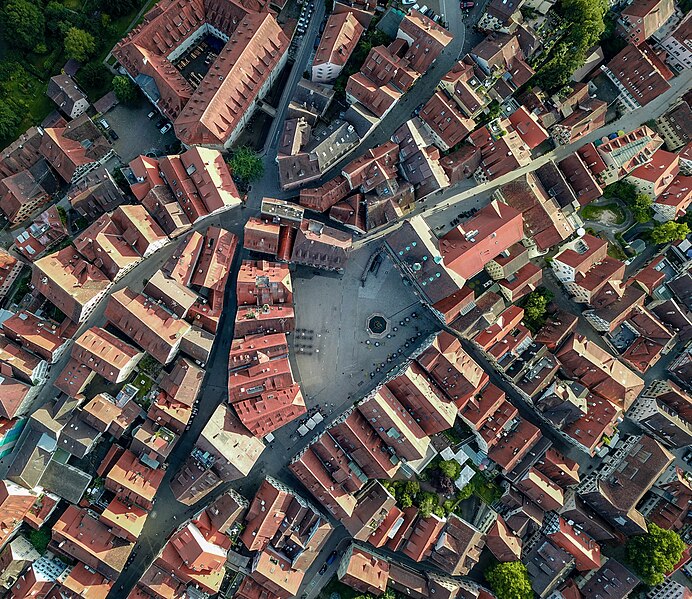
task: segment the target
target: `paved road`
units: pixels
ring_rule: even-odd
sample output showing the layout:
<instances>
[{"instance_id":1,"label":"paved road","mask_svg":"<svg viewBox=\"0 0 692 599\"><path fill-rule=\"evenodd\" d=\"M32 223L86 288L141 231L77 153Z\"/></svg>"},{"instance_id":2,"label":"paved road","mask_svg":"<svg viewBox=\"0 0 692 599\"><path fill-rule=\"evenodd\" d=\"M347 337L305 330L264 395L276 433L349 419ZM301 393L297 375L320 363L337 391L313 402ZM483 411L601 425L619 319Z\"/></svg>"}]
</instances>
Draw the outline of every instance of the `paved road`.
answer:
<instances>
[{"instance_id":1,"label":"paved road","mask_svg":"<svg viewBox=\"0 0 692 599\"><path fill-rule=\"evenodd\" d=\"M208 496L198 505L188 507L178 503L173 497L168 483L190 452L201 430L212 413L227 396L227 358L232 339L235 314L235 285L239 261L248 254L241 249L234 261L226 292L226 309L223 313L213 352L209 362L198 413L189 431L183 434L171 456L166 477L157 495L155 504L133 553L136 558L120 577L109 595L110 599L125 597L160 550L166 539L176 527L229 487L233 487L249 497L267 474L297 486L286 467L286 452L277 447L266 449L249 476L242 480L223 485ZM233 209L199 226L218 224L239 236L242 246L242 228L246 218L257 214L262 196L278 196L275 157L277 135L291 95L305 68L323 13L322 3L316 9L288 81L285 93L277 110L277 118L270 131L264 159L265 174L248 195L247 209ZM449 69L458 57L464 42L464 30L459 19L449 19L460 32L433 66L385 119L367 142L356 151L360 154L364 149L385 142L400 124L407 119L414 108L429 98L441 76ZM134 289L141 289L141 281L151 276L171 254L175 245L171 244L141 264L119 282L115 289L129 286ZM533 415L521 397L500 376L474 348L469 348L470 353L491 373L491 380L503 389L529 419ZM305 577L303 590L314 596L322 584L311 584L321 564L318 560ZM444 195L430 206L423 209L423 213L444 209L441 204L455 205L461 200L457 197ZM82 329L103 322L104 301ZM327 547L337 546L343 539L344 529L337 529ZM642 117L628 116L607 128L627 128L627 121ZM52 399L54 394L49 385L39 397L44 401ZM555 437L554 443L561 448L567 444L553 432L547 431L545 435ZM54 365L51 375L52 381L64 364ZM476 193L472 188L466 192L471 199L489 190ZM660 114L666 98L655 102ZM350 155L342 160L343 165L351 159ZM683 85L676 85L678 94ZM566 154L569 149L560 149Z\"/></svg>"},{"instance_id":2,"label":"paved road","mask_svg":"<svg viewBox=\"0 0 692 599\"><path fill-rule=\"evenodd\" d=\"M279 137L290 101L293 96L298 83L307 68L312 49L325 13L325 6L323 2L317 2L315 6L314 11L299 49L296 55L292 69L284 88L282 96L265 143L265 153L274 154L270 157L274 160Z\"/></svg>"},{"instance_id":3,"label":"paved road","mask_svg":"<svg viewBox=\"0 0 692 599\"><path fill-rule=\"evenodd\" d=\"M327 171L312 186L316 187L337 175L345 165L368 149L385 143L400 126L410 118L414 110L421 104L426 102L433 94L440 80L451 68L458 58L464 44L465 30L460 14L455 18L451 19L450 26L454 38L443 50L434 63L416 82L412 88L406 93L394 107L380 122L372 133L363 142L348 153ZM458 4L449 0L456 9L457 13L460 13Z\"/></svg>"},{"instance_id":4,"label":"paved road","mask_svg":"<svg viewBox=\"0 0 692 599\"><path fill-rule=\"evenodd\" d=\"M402 222L417 214L427 216L438 213L462 202L466 203L477 199L486 198L497 188L535 170L551 160L559 161L572 154L580 147L620 129L630 131L646 121L657 117L664 113L678 96L689 88L692 81L692 70L688 70L673 80L671 89L657 98L646 106L629 113L612 123L590 134L567 146L560 146L554 150L534 160L526 166L486 183L469 187L460 192L457 186L447 188L443 194L429 198L412 213L394 221L384 228L365 235L354 244L356 248L382 238L400 226Z\"/></svg>"}]
</instances>

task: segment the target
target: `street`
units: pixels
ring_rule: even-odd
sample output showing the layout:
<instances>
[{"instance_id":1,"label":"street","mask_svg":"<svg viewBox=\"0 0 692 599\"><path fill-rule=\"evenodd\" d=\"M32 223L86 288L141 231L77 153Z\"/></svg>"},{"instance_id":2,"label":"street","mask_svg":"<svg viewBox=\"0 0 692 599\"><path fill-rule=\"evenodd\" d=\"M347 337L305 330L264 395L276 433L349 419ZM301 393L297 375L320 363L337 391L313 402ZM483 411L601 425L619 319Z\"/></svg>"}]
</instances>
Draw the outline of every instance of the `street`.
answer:
<instances>
[{"instance_id":1,"label":"street","mask_svg":"<svg viewBox=\"0 0 692 599\"><path fill-rule=\"evenodd\" d=\"M494 189L538 168L549 161L561 159L575 152L578 147L619 129L628 130L665 112L673 99L690 87L692 72L688 71L672 81L672 89L645 106L568 146L562 146L491 182L478 185L471 178L426 199L411 213L355 240L348 267L339 275L302 267L292 269L297 328L310 332L310 347L297 335L289 336L291 365L297 382L301 385L308 409L318 406L326 419L304 438L297 435L297 420L278 430L247 477L220 485L192 507L175 500L169 484L191 452L199 435L217 407L228 400L228 356L233 339L236 310L236 281L241 262L251 254L242 248L244 225L248 218L259 215L262 197L287 198L296 194L280 191L276 159L278 142L290 100L306 68L325 13L324 3L317 2L292 66L262 151L263 175L249 190L246 203L198 223L193 229L201 231L214 224L234 233L239 241L226 286L224 307L204 378L198 412L187 431L182 433L168 460L167 471L128 563L108 594L109 599L125 598L163 548L170 534L231 487L250 500L263 479L270 475L313 500L287 469L287 462L330 425L331 420L378 385L394 367L405 361L425 338L439 329L438 323L423 310L409 285L385 258L379 273L363 274L381 240L413 215L422 214L432 228L446 226L458 213L486 205ZM467 48L467 33L458 0L440 0L440 7L454 37L433 64L376 127L373 133L312 184L317 186L337 175L343 166L368 149L386 142L400 125L410 118L413 110L430 98L441 78ZM536 424L553 445L588 471L595 463L538 418L533 408L471 342L464 340L461 345L519 410L522 417ZM330 551L343 551L350 537L338 521L325 512L335 529L322 551L304 577L299 594L314 599L338 568L338 559L322 576L318 573ZM173 254L178 244L176 239L139 264L112 287L111 293L126 287L139 293L146 282ZM569 299L563 288L547 275L544 285L554 293L556 305L579 316L578 331L603 346L603 338L581 317L580 307ZM56 398L53 383L70 358L69 350L51 367L48 380L35 400L32 411ZM374 344L366 329L366 321L374 314L381 314L393 328L391 334ZM107 296L77 331L75 338L91 326L103 326ZM662 376L673 355L672 351L644 376L647 383ZM649 248L627 268L630 274L655 248ZM0 460L0 475L5 475L10 459ZM412 566L416 563L397 553L396 560ZM628 420L621 427L622 432L637 430ZM18 441L18 447L28 434L28 426ZM481 14L483 2L472 11Z\"/></svg>"}]
</instances>

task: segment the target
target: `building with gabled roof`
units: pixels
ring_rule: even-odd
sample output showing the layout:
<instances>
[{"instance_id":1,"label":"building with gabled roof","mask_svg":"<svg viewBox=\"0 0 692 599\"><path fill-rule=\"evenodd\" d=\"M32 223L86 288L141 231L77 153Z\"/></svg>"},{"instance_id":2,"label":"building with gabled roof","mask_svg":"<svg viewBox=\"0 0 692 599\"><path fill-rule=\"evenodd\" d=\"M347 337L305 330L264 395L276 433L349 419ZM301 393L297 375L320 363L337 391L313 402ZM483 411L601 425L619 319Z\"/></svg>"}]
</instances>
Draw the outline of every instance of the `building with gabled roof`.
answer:
<instances>
[{"instance_id":1,"label":"building with gabled roof","mask_svg":"<svg viewBox=\"0 0 692 599\"><path fill-rule=\"evenodd\" d=\"M344 267L352 246L352 235L324 225L316 221L305 219L296 233L294 242L289 261L296 263L322 269L342 271Z\"/></svg>"},{"instance_id":2,"label":"building with gabled roof","mask_svg":"<svg viewBox=\"0 0 692 599\"><path fill-rule=\"evenodd\" d=\"M2 178L7 177L28 169L35 165L41 158L40 148L43 132L39 127L32 127L23 133L11 144L4 148L0 154L0 175Z\"/></svg>"},{"instance_id":3,"label":"building with gabled roof","mask_svg":"<svg viewBox=\"0 0 692 599\"><path fill-rule=\"evenodd\" d=\"M33 219L32 223L24 229L21 229L15 233L14 246L25 258L33 262L51 247L64 239L68 233L66 226L62 222L56 204L48 208Z\"/></svg>"},{"instance_id":4,"label":"building with gabled roof","mask_svg":"<svg viewBox=\"0 0 692 599\"><path fill-rule=\"evenodd\" d=\"M529 552L521 559L527 568L533 591L541 598L547 597L574 567L575 560L570 554L554 544L542 535Z\"/></svg>"},{"instance_id":5,"label":"building with gabled roof","mask_svg":"<svg viewBox=\"0 0 692 599\"><path fill-rule=\"evenodd\" d=\"M440 88L447 91L453 100L467 117L474 118L479 115L490 100L483 85L483 73L477 73L470 59L466 57L453 65L451 69L440 80Z\"/></svg>"},{"instance_id":6,"label":"building with gabled roof","mask_svg":"<svg viewBox=\"0 0 692 599\"><path fill-rule=\"evenodd\" d=\"M419 562L427 559L431 557L445 525L445 521L433 513L426 519L419 514L414 527L403 548L403 553L412 560Z\"/></svg>"},{"instance_id":7,"label":"building with gabled roof","mask_svg":"<svg viewBox=\"0 0 692 599\"><path fill-rule=\"evenodd\" d=\"M444 48L452 41L453 37L451 33L417 10L411 9L402 21L397 32L397 39L402 39L409 45L404 57L415 71L422 74L426 72L435 61Z\"/></svg>"},{"instance_id":8,"label":"building with gabled roof","mask_svg":"<svg viewBox=\"0 0 692 599\"><path fill-rule=\"evenodd\" d=\"M30 312L24 310L20 310L2 322L1 328L4 335L50 363L55 363L66 350L66 340L58 334L58 326L51 321L41 318Z\"/></svg>"},{"instance_id":9,"label":"building with gabled roof","mask_svg":"<svg viewBox=\"0 0 692 599\"><path fill-rule=\"evenodd\" d=\"M661 40L660 46L666 55L666 62L675 69L681 72L688 68L692 67L692 53L688 41L691 37L692 25L692 18L690 18L688 13L682 20L672 33Z\"/></svg>"},{"instance_id":10,"label":"building with gabled roof","mask_svg":"<svg viewBox=\"0 0 692 599\"><path fill-rule=\"evenodd\" d=\"M452 427L456 418L457 408L455 402L451 401L435 383L429 380L424 369L415 362L412 362L397 376L386 383L386 387L391 391L409 413L414 416L417 422L427 435L432 435Z\"/></svg>"},{"instance_id":11,"label":"building with gabled roof","mask_svg":"<svg viewBox=\"0 0 692 599\"><path fill-rule=\"evenodd\" d=\"M139 361L143 356L143 352L122 341L104 329L97 327L91 327L76 340L72 348L72 357L106 379L113 383L119 383L125 381L130 375Z\"/></svg>"},{"instance_id":12,"label":"building with gabled roof","mask_svg":"<svg viewBox=\"0 0 692 599\"><path fill-rule=\"evenodd\" d=\"M587 574L580 578L577 587L581 596L585 599L626 599L641 582L637 577L619 562L612 558L602 557L603 562L600 568Z\"/></svg>"},{"instance_id":13,"label":"building with gabled roof","mask_svg":"<svg viewBox=\"0 0 692 599\"><path fill-rule=\"evenodd\" d=\"M619 93L618 102L625 111L632 111L645 105L671 88L669 81L673 76L670 70L645 42L638 45L630 43L611 60L600 68L616 87Z\"/></svg>"},{"instance_id":14,"label":"building with gabled roof","mask_svg":"<svg viewBox=\"0 0 692 599\"><path fill-rule=\"evenodd\" d=\"M126 196L115 181L110 173L104 166L100 167L88 172L78 181L71 185L67 193L67 198L73 209L90 222L95 220L104 213L111 212L126 201Z\"/></svg>"},{"instance_id":15,"label":"building with gabled roof","mask_svg":"<svg viewBox=\"0 0 692 599\"><path fill-rule=\"evenodd\" d=\"M122 235L123 231L118 227L107 213L100 217L75 238L73 242L75 247L87 261L100 269L111 281L116 282L139 263L142 257L132 245Z\"/></svg>"},{"instance_id":16,"label":"building with gabled roof","mask_svg":"<svg viewBox=\"0 0 692 599\"><path fill-rule=\"evenodd\" d=\"M554 512L549 512L544 521L543 532L553 543L571 555L575 560L575 568L580 571L587 571L597 569L601 566L601 550L599 545L585 533Z\"/></svg>"},{"instance_id":17,"label":"building with gabled roof","mask_svg":"<svg viewBox=\"0 0 692 599\"><path fill-rule=\"evenodd\" d=\"M357 409L365 416L384 441L390 443L395 453L400 457L410 461L422 459L426 455L430 440L422 428L406 410L395 396L386 386L382 386L357 405Z\"/></svg>"},{"instance_id":18,"label":"building with gabled roof","mask_svg":"<svg viewBox=\"0 0 692 599\"><path fill-rule=\"evenodd\" d=\"M127 559L135 544L117 537L108 531L108 526L98 521L85 509L70 505L53 526L51 532L52 539L50 545L51 549L57 553L80 561L94 570L111 579L115 579L125 567Z\"/></svg>"},{"instance_id":19,"label":"building with gabled roof","mask_svg":"<svg viewBox=\"0 0 692 599\"><path fill-rule=\"evenodd\" d=\"M41 142L40 151L42 155L61 177L65 181L69 183L77 182L90 171L96 169L115 154L110 144L91 120L85 113L70 122L63 126L45 128Z\"/></svg>"},{"instance_id":20,"label":"building with gabled roof","mask_svg":"<svg viewBox=\"0 0 692 599\"><path fill-rule=\"evenodd\" d=\"M144 21L116 46L113 54L156 107L174 122L177 137L189 145L206 145L221 148L229 146L249 119L258 98L262 98L274 82L286 60L289 42L273 16L261 2L251 6L228 0L198 0L192 5L183 4L177 0L172 0L159 5L145 15ZM209 68L195 79L187 67L188 49L198 43L209 30L215 55L208 58Z\"/></svg>"},{"instance_id":21,"label":"building with gabled roof","mask_svg":"<svg viewBox=\"0 0 692 599\"><path fill-rule=\"evenodd\" d=\"M37 500L37 496L31 491L9 480L0 480L0 548L3 548L8 541L10 541L21 525L24 517L29 511Z\"/></svg>"},{"instance_id":22,"label":"building with gabled roof","mask_svg":"<svg viewBox=\"0 0 692 599\"><path fill-rule=\"evenodd\" d=\"M452 230L440 239L439 243L441 256L446 266L456 272L463 280L467 280L482 271L486 262L524 238L522 214L510 206L495 200L481 210L472 218Z\"/></svg>"},{"instance_id":23,"label":"building with gabled roof","mask_svg":"<svg viewBox=\"0 0 692 599\"><path fill-rule=\"evenodd\" d=\"M469 135L469 141L480 150L481 158L480 165L473 174L478 183L483 183L509 173L516 169L527 165L531 160L530 151L517 132L510 126L508 121L498 119L476 130Z\"/></svg>"},{"instance_id":24,"label":"building with gabled roof","mask_svg":"<svg viewBox=\"0 0 692 599\"><path fill-rule=\"evenodd\" d=\"M674 13L675 7L673 0L636 0L623 8L617 20L617 31L627 42L636 45L640 45L653 35Z\"/></svg>"},{"instance_id":25,"label":"building with gabled roof","mask_svg":"<svg viewBox=\"0 0 692 599\"><path fill-rule=\"evenodd\" d=\"M549 134L538 121L538 119L523 106L521 106L507 118L512 127L530 150L533 150L549 138Z\"/></svg>"},{"instance_id":26,"label":"building with gabled roof","mask_svg":"<svg viewBox=\"0 0 692 599\"><path fill-rule=\"evenodd\" d=\"M105 476L105 487L126 504L135 504L146 510L151 510L155 494L163 479L165 472L160 469L155 469L145 465L132 451L126 449Z\"/></svg>"},{"instance_id":27,"label":"building with gabled roof","mask_svg":"<svg viewBox=\"0 0 692 599\"><path fill-rule=\"evenodd\" d=\"M466 116L454 100L446 97L442 91L436 91L430 99L423 107L419 113L419 117L436 145L443 151L447 151L453 148L463 141L475 127L475 122Z\"/></svg>"},{"instance_id":28,"label":"building with gabled roof","mask_svg":"<svg viewBox=\"0 0 692 599\"><path fill-rule=\"evenodd\" d=\"M637 505L646 492L650 489L673 461L674 456L655 440L646 435L628 437L619 446L609 462L583 479L577 489L579 496L614 527L627 536L643 534L647 531L645 518L637 509Z\"/></svg>"},{"instance_id":29,"label":"building with gabled roof","mask_svg":"<svg viewBox=\"0 0 692 599\"><path fill-rule=\"evenodd\" d=\"M676 219L684 215L692 202L692 176L678 175L672 181L655 200L652 206L654 213L654 218L660 222L665 222Z\"/></svg>"},{"instance_id":30,"label":"building with gabled roof","mask_svg":"<svg viewBox=\"0 0 692 599\"><path fill-rule=\"evenodd\" d=\"M485 534L469 523L455 514L450 514L444 527L434 546L430 559L445 572L453 576L465 575L477 564L482 550L485 545Z\"/></svg>"},{"instance_id":31,"label":"building with gabled roof","mask_svg":"<svg viewBox=\"0 0 692 599\"><path fill-rule=\"evenodd\" d=\"M621 362L593 342L578 334L573 334L558 352L556 356L567 373L594 394L612 403L627 411L644 387L644 381Z\"/></svg>"},{"instance_id":32,"label":"building with gabled roof","mask_svg":"<svg viewBox=\"0 0 692 599\"><path fill-rule=\"evenodd\" d=\"M26 170L4 178L0 180L0 210L6 217L12 225L20 224L39 208L50 200L50 196L34 177L30 170Z\"/></svg>"},{"instance_id":33,"label":"building with gabled roof","mask_svg":"<svg viewBox=\"0 0 692 599\"><path fill-rule=\"evenodd\" d=\"M32 270L32 283L37 291L52 303L64 314L74 322L82 322L88 318L98 304L106 295L113 283L99 268L83 259L72 245L35 261Z\"/></svg>"},{"instance_id":34,"label":"building with gabled roof","mask_svg":"<svg viewBox=\"0 0 692 599\"><path fill-rule=\"evenodd\" d=\"M339 580L343 583L361 592L371 594L378 597L384 593L387 587L389 564L385 559L381 558L359 546L351 544L341 559L337 573Z\"/></svg>"},{"instance_id":35,"label":"building with gabled roof","mask_svg":"<svg viewBox=\"0 0 692 599\"><path fill-rule=\"evenodd\" d=\"M131 339L162 364L167 364L175 357L183 337L190 328L190 323L174 318L172 314L159 305L140 294L136 294L128 289L123 289L110 296L105 312L105 316L110 323Z\"/></svg>"},{"instance_id":36,"label":"building with gabled roof","mask_svg":"<svg viewBox=\"0 0 692 599\"><path fill-rule=\"evenodd\" d=\"M87 97L77 85L73 78L66 74L52 76L49 81L46 93L51 100L58 106L59 110L69 118L73 119L84 113L89 107L89 102Z\"/></svg>"},{"instance_id":37,"label":"building with gabled roof","mask_svg":"<svg viewBox=\"0 0 692 599\"><path fill-rule=\"evenodd\" d=\"M435 337L430 346L419 355L416 360L442 391L461 409L472 396L480 391L488 383L489 375L462 349L460 340L443 330Z\"/></svg>"},{"instance_id":38,"label":"building with gabled roof","mask_svg":"<svg viewBox=\"0 0 692 599\"><path fill-rule=\"evenodd\" d=\"M682 447L692 444L692 397L685 391L671 380L657 381L651 383L640 395L628 413L628 417L647 429L651 435L666 445L676 448Z\"/></svg>"},{"instance_id":39,"label":"building with gabled roof","mask_svg":"<svg viewBox=\"0 0 692 599\"><path fill-rule=\"evenodd\" d=\"M358 21L352 12L334 13L330 15L327 21L314 57L311 69L311 77L312 81L323 83L329 83L337 78L357 44L364 31L363 27Z\"/></svg>"},{"instance_id":40,"label":"building with gabled roof","mask_svg":"<svg viewBox=\"0 0 692 599\"><path fill-rule=\"evenodd\" d=\"M252 468L264 449L264 443L246 430L228 406L220 405L215 411L205 426L196 444L200 451L208 453L211 457L213 471L220 477L226 480L234 480L246 476Z\"/></svg>"},{"instance_id":41,"label":"building with gabled roof","mask_svg":"<svg viewBox=\"0 0 692 599\"><path fill-rule=\"evenodd\" d=\"M635 185L639 193L645 194L654 200L670 185L677 175L679 171L679 159L678 155L660 148L653 153L650 161L636 168L628 174L627 181Z\"/></svg>"},{"instance_id":42,"label":"building with gabled roof","mask_svg":"<svg viewBox=\"0 0 692 599\"><path fill-rule=\"evenodd\" d=\"M515 561L520 559L522 551L522 543L521 538L514 534L507 525L502 516L498 515L495 521L488 532L486 538L486 546L497 560L501 562Z\"/></svg>"}]
</instances>

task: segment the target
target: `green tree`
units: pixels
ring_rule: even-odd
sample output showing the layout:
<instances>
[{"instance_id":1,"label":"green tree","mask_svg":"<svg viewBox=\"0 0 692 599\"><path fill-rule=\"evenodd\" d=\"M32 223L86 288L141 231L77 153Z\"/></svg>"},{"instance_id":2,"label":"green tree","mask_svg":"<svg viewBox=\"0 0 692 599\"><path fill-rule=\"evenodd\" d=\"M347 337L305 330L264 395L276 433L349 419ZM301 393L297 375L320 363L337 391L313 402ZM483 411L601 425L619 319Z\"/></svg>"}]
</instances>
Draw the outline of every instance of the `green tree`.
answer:
<instances>
[{"instance_id":1,"label":"green tree","mask_svg":"<svg viewBox=\"0 0 692 599\"><path fill-rule=\"evenodd\" d=\"M38 6L26 0L7 0L2 10L2 24L5 30L4 38L11 44L26 50L32 50L35 46L45 43L45 18Z\"/></svg>"},{"instance_id":2,"label":"green tree","mask_svg":"<svg viewBox=\"0 0 692 599\"><path fill-rule=\"evenodd\" d=\"M138 0L101 0L99 2L101 9L110 15L117 17L122 16L127 14L142 4L142 2Z\"/></svg>"},{"instance_id":3,"label":"green tree","mask_svg":"<svg viewBox=\"0 0 692 599\"><path fill-rule=\"evenodd\" d=\"M425 491L418 494L416 498L418 502L418 506L420 514L423 518L429 518L431 515L439 505L439 497L434 493Z\"/></svg>"},{"instance_id":4,"label":"green tree","mask_svg":"<svg viewBox=\"0 0 692 599\"><path fill-rule=\"evenodd\" d=\"M631 183L623 181L619 181L609 185L604 189L603 196L609 199L619 199L629 205L633 204L637 195L637 187Z\"/></svg>"},{"instance_id":5,"label":"green tree","mask_svg":"<svg viewBox=\"0 0 692 599\"><path fill-rule=\"evenodd\" d=\"M538 329L544 323L548 304L552 298L552 294L547 289L536 289L527 296L524 305L524 316L531 326Z\"/></svg>"},{"instance_id":6,"label":"green tree","mask_svg":"<svg viewBox=\"0 0 692 599\"><path fill-rule=\"evenodd\" d=\"M514 561L510 562L499 563L487 569L484 573L485 578L499 599L533 599L534 596L528 575L528 571L525 565L519 561Z\"/></svg>"},{"instance_id":7,"label":"green tree","mask_svg":"<svg viewBox=\"0 0 692 599\"><path fill-rule=\"evenodd\" d=\"M49 527L44 527L37 530L30 530L28 539L31 544L36 550L36 551L42 555L46 552L47 547L51 539L51 531Z\"/></svg>"},{"instance_id":8,"label":"green tree","mask_svg":"<svg viewBox=\"0 0 692 599\"><path fill-rule=\"evenodd\" d=\"M236 178L245 183L248 183L259 180L264 174L264 165L261 158L249 147L243 146L234 152L229 162L232 173Z\"/></svg>"},{"instance_id":9,"label":"green tree","mask_svg":"<svg viewBox=\"0 0 692 599\"><path fill-rule=\"evenodd\" d=\"M587 51L598 42L605 29L604 16L607 10L607 6L605 0L563 0L559 5L560 13L567 23L562 37L555 45L550 53L549 58L538 70L537 77L540 84L547 89L553 90L563 86L569 81L573 72L584 64L587 56Z\"/></svg>"},{"instance_id":10,"label":"green tree","mask_svg":"<svg viewBox=\"0 0 692 599\"><path fill-rule=\"evenodd\" d=\"M447 477L455 481L459 476L461 472L461 465L457 461L452 459L453 460L443 460L439 465L439 469L442 474Z\"/></svg>"},{"instance_id":11,"label":"green tree","mask_svg":"<svg viewBox=\"0 0 692 599\"><path fill-rule=\"evenodd\" d=\"M690 228L687 223L681 222L670 221L668 222L656 225L651 232L651 240L657 244L662 244L685 239L690 233Z\"/></svg>"},{"instance_id":12,"label":"green tree","mask_svg":"<svg viewBox=\"0 0 692 599\"><path fill-rule=\"evenodd\" d=\"M649 195L645 194L637 194L632 202L629 206L636 221L640 223L644 223L649 222L652 218L652 205L653 203Z\"/></svg>"},{"instance_id":13,"label":"green tree","mask_svg":"<svg viewBox=\"0 0 692 599\"><path fill-rule=\"evenodd\" d=\"M87 61L96 52L96 42L93 35L83 30L76 27L71 27L67 32L64 41L64 45L65 51L68 57L73 58L81 62Z\"/></svg>"},{"instance_id":14,"label":"green tree","mask_svg":"<svg viewBox=\"0 0 692 599\"><path fill-rule=\"evenodd\" d=\"M115 94L119 101L124 104L129 104L135 101L138 95L136 87L130 79L122 75L118 75L114 77L112 84Z\"/></svg>"},{"instance_id":15,"label":"green tree","mask_svg":"<svg viewBox=\"0 0 692 599\"><path fill-rule=\"evenodd\" d=\"M413 497L407 493L403 493L397 498L397 502L400 508L405 509L413 505Z\"/></svg>"},{"instance_id":16,"label":"green tree","mask_svg":"<svg viewBox=\"0 0 692 599\"><path fill-rule=\"evenodd\" d=\"M16 136L17 129L21 121L21 117L11 104L0 99L0 139L7 140Z\"/></svg>"},{"instance_id":17,"label":"green tree","mask_svg":"<svg viewBox=\"0 0 692 599\"><path fill-rule=\"evenodd\" d=\"M111 76L110 71L100 62L93 61L95 62L89 62L80 69L76 76L79 83L86 88L101 88L106 86Z\"/></svg>"},{"instance_id":18,"label":"green tree","mask_svg":"<svg viewBox=\"0 0 692 599\"><path fill-rule=\"evenodd\" d=\"M685 549L685 544L676 532L663 529L650 522L648 526L648 533L631 538L627 545L627 558L641 579L650 586L654 586L663 582L665 574L671 571L680 560Z\"/></svg>"}]
</instances>

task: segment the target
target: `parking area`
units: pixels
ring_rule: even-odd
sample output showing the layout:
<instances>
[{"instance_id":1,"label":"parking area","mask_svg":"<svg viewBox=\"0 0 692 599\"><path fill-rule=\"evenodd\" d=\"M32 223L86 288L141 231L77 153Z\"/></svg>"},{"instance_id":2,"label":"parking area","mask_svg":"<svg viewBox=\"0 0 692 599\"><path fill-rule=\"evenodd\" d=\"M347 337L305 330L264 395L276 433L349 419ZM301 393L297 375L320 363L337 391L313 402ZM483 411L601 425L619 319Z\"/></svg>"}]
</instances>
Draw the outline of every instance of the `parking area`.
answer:
<instances>
[{"instance_id":1,"label":"parking area","mask_svg":"<svg viewBox=\"0 0 692 599\"><path fill-rule=\"evenodd\" d=\"M317 274L313 269L299 268L293 275L293 281L297 331L292 335L292 353L296 377L301 383L308 407L321 405L326 418L341 411L376 385L390 371L412 354L425 338L438 329L437 324L421 308L410 287L405 284L389 259L384 256L376 272L369 272L363 285L361 279L369 258L375 247L366 247L352 254L344 275Z\"/></svg>"},{"instance_id":2,"label":"parking area","mask_svg":"<svg viewBox=\"0 0 692 599\"><path fill-rule=\"evenodd\" d=\"M143 97L137 104L130 106L119 104L104 116L97 119L98 125L103 118L107 123L110 130L115 131L118 139L113 140L113 147L124 163L128 163L140 154L149 154L160 155L171 151L178 145L172 128L164 134L161 134L159 124L164 118L157 112L152 119L147 115L155 109Z\"/></svg>"}]
</instances>

